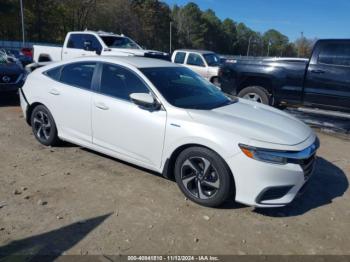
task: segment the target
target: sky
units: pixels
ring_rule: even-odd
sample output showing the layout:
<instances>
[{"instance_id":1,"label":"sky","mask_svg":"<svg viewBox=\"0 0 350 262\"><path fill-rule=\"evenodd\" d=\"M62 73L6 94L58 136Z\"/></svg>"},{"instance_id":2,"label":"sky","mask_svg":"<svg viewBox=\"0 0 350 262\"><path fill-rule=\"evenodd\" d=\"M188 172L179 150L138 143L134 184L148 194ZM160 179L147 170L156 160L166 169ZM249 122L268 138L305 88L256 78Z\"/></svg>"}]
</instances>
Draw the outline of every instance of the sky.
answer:
<instances>
[{"instance_id":1,"label":"sky","mask_svg":"<svg viewBox=\"0 0 350 262\"><path fill-rule=\"evenodd\" d=\"M350 0L194 0L190 1L184 0L165 0L171 7L175 4L182 6L189 2L195 2L202 10L213 9L217 16L221 19L230 18L237 22L243 22L255 31L264 32L272 28L276 29L287 36L292 42L300 36L302 31L307 38L350 38Z\"/></svg>"}]
</instances>

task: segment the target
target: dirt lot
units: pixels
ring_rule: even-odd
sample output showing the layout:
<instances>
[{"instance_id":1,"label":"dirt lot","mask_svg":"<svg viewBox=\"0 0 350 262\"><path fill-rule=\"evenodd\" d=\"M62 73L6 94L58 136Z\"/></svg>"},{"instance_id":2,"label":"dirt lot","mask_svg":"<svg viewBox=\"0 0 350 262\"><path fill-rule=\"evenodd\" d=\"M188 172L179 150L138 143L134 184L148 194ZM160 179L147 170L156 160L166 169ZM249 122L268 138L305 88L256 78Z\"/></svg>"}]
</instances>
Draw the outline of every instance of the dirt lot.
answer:
<instances>
[{"instance_id":1,"label":"dirt lot","mask_svg":"<svg viewBox=\"0 0 350 262\"><path fill-rule=\"evenodd\" d=\"M31 252L77 254L251 254L350 254L350 194L348 189L350 174L350 140L319 133L321 144L317 169L304 195L285 208L256 210L252 208L232 203L228 203L220 209L212 209L199 206L185 199L175 182L167 180L158 175L93 152L69 144L56 148L42 147L33 137L30 127L26 125L16 101L0 101L0 254Z\"/></svg>"}]
</instances>

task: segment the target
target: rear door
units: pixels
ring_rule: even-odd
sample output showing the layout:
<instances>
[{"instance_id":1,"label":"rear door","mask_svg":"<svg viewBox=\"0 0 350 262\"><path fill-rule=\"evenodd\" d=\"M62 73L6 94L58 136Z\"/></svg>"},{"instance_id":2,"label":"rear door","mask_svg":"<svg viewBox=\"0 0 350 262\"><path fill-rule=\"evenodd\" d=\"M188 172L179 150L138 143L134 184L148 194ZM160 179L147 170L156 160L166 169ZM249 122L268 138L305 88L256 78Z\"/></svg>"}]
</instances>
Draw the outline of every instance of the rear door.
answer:
<instances>
[{"instance_id":1,"label":"rear door","mask_svg":"<svg viewBox=\"0 0 350 262\"><path fill-rule=\"evenodd\" d=\"M186 66L198 74L205 78L208 78L208 69L206 65L202 56L196 53L189 53L187 57Z\"/></svg>"},{"instance_id":2,"label":"rear door","mask_svg":"<svg viewBox=\"0 0 350 262\"><path fill-rule=\"evenodd\" d=\"M102 49L102 46L98 39L94 35L90 34L76 33L74 33L69 35L67 41L64 45L62 52L62 60L77 58L77 57L90 56L97 55L96 51L101 53Z\"/></svg>"},{"instance_id":3,"label":"rear door","mask_svg":"<svg viewBox=\"0 0 350 262\"><path fill-rule=\"evenodd\" d=\"M50 108L49 108L53 115L59 130L61 136L71 141L75 142L90 143L92 142L91 129L91 102L92 94L91 90L92 86L92 81L96 66L96 62L77 62L54 68L44 73L53 80L48 87L48 96Z\"/></svg>"},{"instance_id":4,"label":"rear door","mask_svg":"<svg viewBox=\"0 0 350 262\"><path fill-rule=\"evenodd\" d=\"M315 48L307 73L304 85L304 104L309 105L314 105L322 107L336 108L341 109L346 109L350 110L350 41L345 40L331 41L320 41Z\"/></svg>"}]
</instances>

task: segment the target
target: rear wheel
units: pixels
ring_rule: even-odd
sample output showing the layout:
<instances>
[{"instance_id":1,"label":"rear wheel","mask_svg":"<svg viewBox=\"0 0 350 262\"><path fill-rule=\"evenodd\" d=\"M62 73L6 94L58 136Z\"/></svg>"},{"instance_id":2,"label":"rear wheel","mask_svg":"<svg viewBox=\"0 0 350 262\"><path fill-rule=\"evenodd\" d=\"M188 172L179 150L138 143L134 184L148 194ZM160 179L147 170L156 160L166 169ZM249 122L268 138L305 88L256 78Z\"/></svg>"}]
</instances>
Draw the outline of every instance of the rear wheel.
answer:
<instances>
[{"instance_id":1,"label":"rear wheel","mask_svg":"<svg viewBox=\"0 0 350 262\"><path fill-rule=\"evenodd\" d=\"M238 97L239 97L256 102L268 105L270 105L271 98L267 90L264 88L260 86L251 86L244 88L238 93Z\"/></svg>"},{"instance_id":2,"label":"rear wheel","mask_svg":"<svg viewBox=\"0 0 350 262\"><path fill-rule=\"evenodd\" d=\"M233 191L233 181L231 174L222 158L212 151L208 149L200 147L190 147L192 148L185 149L178 157L175 164L175 178L178 185L182 192L190 199L195 202L204 206L214 207L220 205L227 200Z\"/></svg>"},{"instance_id":3,"label":"rear wheel","mask_svg":"<svg viewBox=\"0 0 350 262\"><path fill-rule=\"evenodd\" d=\"M48 109L45 106L41 105L37 105L33 110L31 116L31 124L34 135L39 142L44 145L49 146L53 146L59 143L59 139L57 135L57 130L56 125L52 116Z\"/></svg>"}]
</instances>

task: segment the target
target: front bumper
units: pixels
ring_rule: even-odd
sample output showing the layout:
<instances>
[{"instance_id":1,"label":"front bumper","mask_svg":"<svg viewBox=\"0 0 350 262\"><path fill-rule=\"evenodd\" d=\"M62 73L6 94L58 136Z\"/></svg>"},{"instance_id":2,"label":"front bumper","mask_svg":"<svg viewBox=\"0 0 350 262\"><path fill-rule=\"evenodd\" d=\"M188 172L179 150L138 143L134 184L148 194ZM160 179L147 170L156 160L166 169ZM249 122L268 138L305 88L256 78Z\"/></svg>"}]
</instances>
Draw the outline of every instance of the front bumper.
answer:
<instances>
[{"instance_id":1,"label":"front bumper","mask_svg":"<svg viewBox=\"0 0 350 262\"><path fill-rule=\"evenodd\" d=\"M24 82L23 81L19 81L21 82L10 84L0 84L0 93L3 92L13 92L17 91L20 87L22 87Z\"/></svg>"},{"instance_id":2,"label":"front bumper","mask_svg":"<svg viewBox=\"0 0 350 262\"><path fill-rule=\"evenodd\" d=\"M234 177L236 189L236 201L247 205L259 207L279 207L284 206L292 202L312 175L314 168L316 157L316 152L312 153L298 164L290 163L283 165L273 164L259 161L249 158L242 153L240 153L227 161Z\"/></svg>"}]
</instances>

